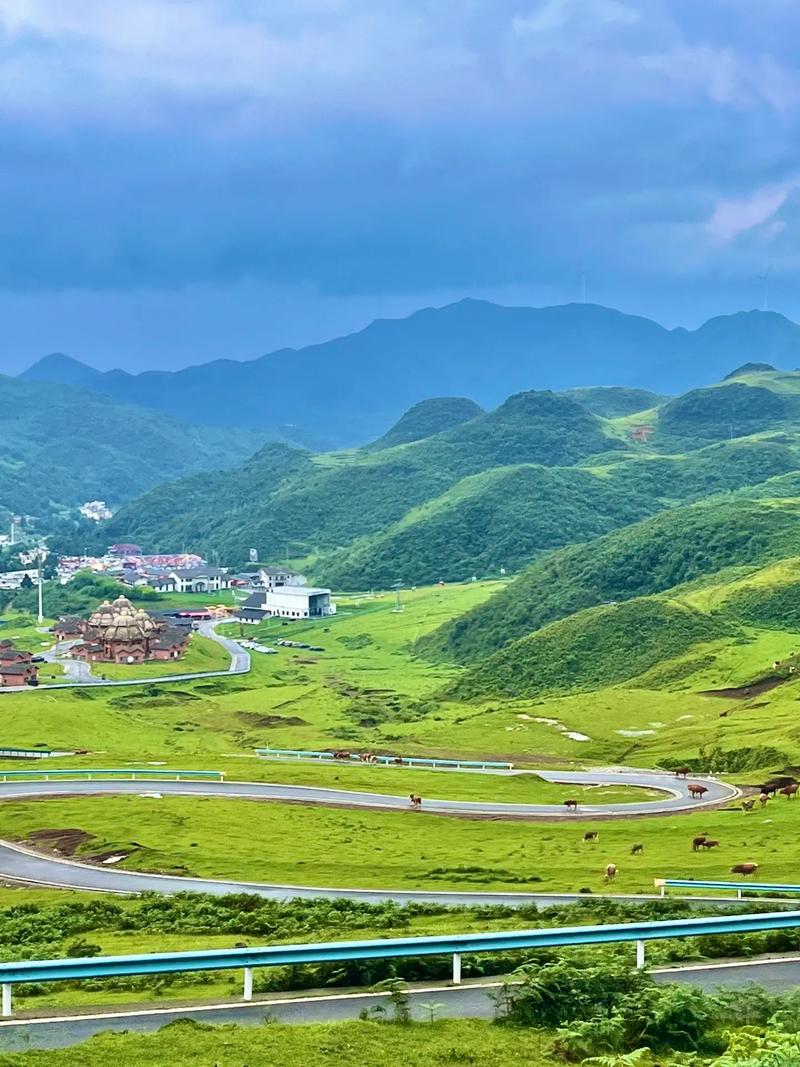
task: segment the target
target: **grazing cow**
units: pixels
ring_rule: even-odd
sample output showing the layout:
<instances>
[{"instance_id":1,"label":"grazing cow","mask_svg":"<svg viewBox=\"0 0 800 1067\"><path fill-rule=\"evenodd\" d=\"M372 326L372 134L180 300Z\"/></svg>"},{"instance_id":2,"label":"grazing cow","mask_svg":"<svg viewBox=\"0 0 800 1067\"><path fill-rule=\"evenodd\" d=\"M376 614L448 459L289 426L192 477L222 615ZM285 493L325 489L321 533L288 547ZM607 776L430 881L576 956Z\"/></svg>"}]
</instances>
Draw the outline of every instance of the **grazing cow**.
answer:
<instances>
[{"instance_id":1,"label":"grazing cow","mask_svg":"<svg viewBox=\"0 0 800 1067\"><path fill-rule=\"evenodd\" d=\"M605 882L610 882L614 880L617 874L617 868L615 864L609 862L605 869Z\"/></svg>"},{"instance_id":2,"label":"grazing cow","mask_svg":"<svg viewBox=\"0 0 800 1067\"><path fill-rule=\"evenodd\" d=\"M569 799L564 801L564 805L568 811L573 811L573 812L577 810L577 801L573 799Z\"/></svg>"},{"instance_id":3,"label":"grazing cow","mask_svg":"<svg viewBox=\"0 0 800 1067\"><path fill-rule=\"evenodd\" d=\"M693 851L698 851L704 844L707 839L707 834L703 834L697 836L693 838L692 843L692 847Z\"/></svg>"},{"instance_id":4,"label":"grazing cow","mask_svg":"<svg viewBox=\"0 0 800 1067\"><path fill-rule=\"evenodd\" d=\"M688 788L691 797L696 799L702 797L709 790L706 786L695 783L691 783Z\"/></svg>"},{"instance_id":5,"label":"grazing cow","mask_svg":"<svg viewBox=\"0 0 800 1067\"><path fill-rule=\"evenodd\" d=\"M644 845L641 843L637 843L632 846L631 851L631 855L638 855L643 853L644 849Z\"/></svg>"},{"instance_id":6,"label":"grazing cow","mask_svg":"<svg viewBox=\"0 0 800 1067\"><path fill-rule=\"evenodd\" d=\"M595 843L599 841L599 831L586 831L583 837L583 842L591 842Z\"/></svg>"},{"instance_id":7,"label":"grazing cow","mask_svg":"<svg viewBox=\"0 0 800 1067\"><path fill-rule=\"evenodd\" d=\"M422 796L415 794L411 794L409 798L412 809L417 810L421 809L422 803Z\"/></svg>"},{"instance_id":8,"label":"grazing cow","mask_svg":"<svg viewBox=\"0 0 800 1067\"><path fill-rule=\"evenodd\" d=\"M686 778L691 771L691 768L687 767L681 767L674 770L675 777L682 777Z\"/></svg>"},{"instance_id":9,"label":"grazing cow","mask_svg":"<svg viewBox=\"0 0 800 1067\"><path fill-rule=\"evenodd\" d=\"M719 846L719 840L707 839L702 842L701 847L705 849L711 849Z\"/></svg>"},{"instance_id":10,"label":"grazing cow","mask_svg":"<svg viewBox=\"0 0 800 1067\"><path fill-rule=\"evenodd\" d=\"M780 793L786 796L789 800L793 798L797 793L799 787L797 783L792 783L780 789Z\"/></svg>"},{"instance_id":11,"label":"grazing cow","mask_svg":"<svg viewBox=\"0 0 800 1067\"><path fill-rule=\"evenodd\" d=\"M755 798L750 798L742 801L741 807L743 812L747 813L753 809L755 802Z\"/></svg>"},{"instance_id":12,"label":"grazing cow","mask_svg":"<svg viewBox=\"0 0 800 1067\"><path fill-rule=\"evenodd\" d=\"M739 874L743 876L754 874L759 868L759 863L747 862L734 865L730 869L731 874Z\"/></svg>"},{"instance_id":13,"label":"grazing cow","mask_svg":"<svg viewBox=\"0 0 800 1067\"><path fill-rule=\"evenodd\" d=\"M766 807L767 804L770 798L768 794L764 793L761 793L758 799L762 807Z\"/></svg>"}]
</instances>

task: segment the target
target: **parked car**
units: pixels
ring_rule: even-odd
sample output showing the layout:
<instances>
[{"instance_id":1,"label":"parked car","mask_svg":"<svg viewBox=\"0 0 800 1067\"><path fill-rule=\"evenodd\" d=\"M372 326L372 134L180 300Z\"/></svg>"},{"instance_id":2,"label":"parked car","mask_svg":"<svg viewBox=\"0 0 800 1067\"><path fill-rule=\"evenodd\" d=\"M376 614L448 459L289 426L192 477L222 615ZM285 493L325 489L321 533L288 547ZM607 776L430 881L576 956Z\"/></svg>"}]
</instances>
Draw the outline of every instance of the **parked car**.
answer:
<instances>
[{"instance_id":1,"label":"parked car","mask_svg":"<svg viewBox=\"0 0 800 1067\"><path fill-rule=\"evenodd\" d=\"M311 651L320 652L324 652L326 648L319 646L308 646L309 650Z\"/></svg>"},{"instance_id":2,"label":"parked car","mask_svg":"<svg viewBox=\"0 0 800 1067\"><path fill-rule=\"evenodd\" d=\"M38 663L45 662L44 656L36 655L31 657L31 662Z\"/></svg>"}]
</instances>

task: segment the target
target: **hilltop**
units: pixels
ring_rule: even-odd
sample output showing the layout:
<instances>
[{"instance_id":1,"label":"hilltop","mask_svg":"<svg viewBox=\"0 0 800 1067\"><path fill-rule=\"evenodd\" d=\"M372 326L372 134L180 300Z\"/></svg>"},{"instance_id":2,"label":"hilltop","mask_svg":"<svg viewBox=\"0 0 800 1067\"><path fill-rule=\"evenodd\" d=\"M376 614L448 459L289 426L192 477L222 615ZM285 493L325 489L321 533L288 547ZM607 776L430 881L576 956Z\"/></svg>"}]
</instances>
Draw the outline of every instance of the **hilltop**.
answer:
<instances>
[{"instance_id":1,"label":"hilltop","mask_svg":"<svg viewBox=\"0 0 800 1067\"><path fill-rule=\"evenodd\" d=\"M488 301L468 299L439 308L426 308L400 320L378 320L356 333L299 349L283 349L246 362L223 359L174 372L154 371L132 374L119 370L101 372L60 353L45 357L22 375L24 379L79 385L128 403L135 403L216 426L260 428L317 448L349 447L379 436L408 409L427 398L467 396L483 408L494 408L510 395L520 391L577 389L591 384L677 393L718 380L733 367L757 360L790 367L800 364L800 327L778 313L754 311L712 319L697 330L668 330L650 320L591 304L572 304L541 308L499 306ZM607 394L604 407L593 408L599 397L574 397L600 415L628 414L637 408L637 401Z\"/></svg>"}]
</instances>

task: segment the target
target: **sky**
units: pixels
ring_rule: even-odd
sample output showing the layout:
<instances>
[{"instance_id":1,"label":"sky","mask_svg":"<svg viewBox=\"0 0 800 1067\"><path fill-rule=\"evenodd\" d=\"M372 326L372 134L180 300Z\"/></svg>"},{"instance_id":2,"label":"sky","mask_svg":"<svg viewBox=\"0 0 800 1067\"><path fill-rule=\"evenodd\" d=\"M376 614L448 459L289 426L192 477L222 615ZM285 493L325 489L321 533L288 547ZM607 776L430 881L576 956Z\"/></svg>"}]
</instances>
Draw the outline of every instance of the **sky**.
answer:
<instances>
[{"instance_id":1,"label":"sky","mask_svg":"<svg viewBox=\"0 0 800 1067\"><path fill-rule=\"evenodd\" d=\"M285 345L299 346L360 328L372 320L470 296L536 306L585 298L673 325L695 326L713 315L764 305L800 320L800 54L800 6L793 0L351 0L80 0L2 0L0 18L0 372L15 373L50 351L62 351L101 368L175 368L220 357L249 359Z\"/></svg>"}]
</instances>

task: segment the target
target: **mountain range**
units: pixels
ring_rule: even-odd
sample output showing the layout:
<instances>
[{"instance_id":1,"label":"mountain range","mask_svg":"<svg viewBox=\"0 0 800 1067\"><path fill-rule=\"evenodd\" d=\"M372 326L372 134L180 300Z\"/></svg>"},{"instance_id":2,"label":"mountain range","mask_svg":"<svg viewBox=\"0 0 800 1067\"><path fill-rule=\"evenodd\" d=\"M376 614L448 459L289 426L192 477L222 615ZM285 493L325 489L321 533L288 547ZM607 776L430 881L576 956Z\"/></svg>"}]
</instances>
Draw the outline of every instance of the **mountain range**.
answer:
<instances>
[{"instance_id":1,"label":"mountain range","mask_svg":"<svg viewBox=\"0 0 800 1067\"><path fill-rule=\"evenodd\" d=\"M748 366L713 387L691 391L640 412L628 410L643 395L614 387L566 393L531 391L515 394L490 412L453 397L428 401L411 409L379 441L359 449L333 453L315 453L272 442L234 470L197 475L155 488L121 508L100 533L108 540L133 541L155 551L186 544L234 566L243 563L253 547L262 559L296 557L315 579L339 589L386 588L396 581L414 584L517 571L548 552L605 535L677 506L789 476L800 467L800 374ZM596 411L625 410L625 414L605 418Z\"/></svg>"},{"instance_id":2,"label":"mountain range","mask_svg":"<svg viewBox=\"0 0 800 1067\"><path fill-rule=\"evenodd\" d=\"M667 329L648 319L585 303L540 308L505 307L486 301L467 299L444 307L423 309L401 320L378 320L357 333L298 349L283 349L246 362L223 359L177 371L99 371L63 354L48 355L22 374L22 378L90 389L123 403L135 404L212 426L254 428L316 450L349 447L378 437L411 406L432 397L467 397L483 408L493 408L515 392L534 390L569 390L587 386L619 386L672 394L718 380L729 368L748 361L764 361L789 368L800 364L800 327L778 313L754 311L713 318L696 330Z\"/></svg>"}]
</instances>

